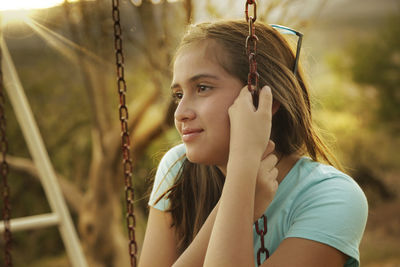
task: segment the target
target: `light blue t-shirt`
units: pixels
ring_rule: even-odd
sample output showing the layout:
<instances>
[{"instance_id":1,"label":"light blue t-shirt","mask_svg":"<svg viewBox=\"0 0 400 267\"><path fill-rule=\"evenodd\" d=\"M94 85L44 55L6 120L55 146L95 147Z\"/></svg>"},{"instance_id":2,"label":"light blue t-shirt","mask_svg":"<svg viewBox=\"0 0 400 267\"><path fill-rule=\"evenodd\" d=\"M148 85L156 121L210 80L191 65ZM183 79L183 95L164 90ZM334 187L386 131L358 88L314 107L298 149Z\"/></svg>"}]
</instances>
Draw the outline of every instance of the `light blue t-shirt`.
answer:
<instances>
[{"instance_id":1,"label":"light blue t-shirt","mask_svg":"<svg viewBox=\"0 0 400 267\"><path fill-rule=\"evenodd\" d=\"M326 244L335 248L349 256L345 266L359 267L359 247L366 223L368 211L368 206L366 198L362 190L352 178L331 166L315 162L306 157L301 157L281 182L274 198L264 214L267 219L267 233L264 238L265 246L271 256L285 238L292 237L304 238ZM181 144L173 148L166 153L159 164L150 198L149 205L163 211L169 207L169 200L165 197L155 204L156 200L174 184L174 180L185 158L185 146ZM257 265L257 252L260 247L261 241L253 225L254 247L254 257ZM263 229L262 219L258 219L259 227ZM261 254L262 263L265 258L265 254Z\"/></svg>"}]
</instances>

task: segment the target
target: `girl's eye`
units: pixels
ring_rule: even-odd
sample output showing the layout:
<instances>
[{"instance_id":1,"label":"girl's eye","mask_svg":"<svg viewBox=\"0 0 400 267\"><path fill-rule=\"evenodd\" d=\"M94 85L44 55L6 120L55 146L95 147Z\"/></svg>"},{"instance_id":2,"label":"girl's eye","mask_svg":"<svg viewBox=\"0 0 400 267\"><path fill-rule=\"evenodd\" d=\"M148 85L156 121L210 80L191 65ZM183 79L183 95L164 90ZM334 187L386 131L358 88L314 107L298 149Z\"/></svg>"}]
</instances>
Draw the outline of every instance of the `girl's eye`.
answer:
<instances>
[{"instance_id":1,"label":"girl's eye","mask_svg":"<svg viewBox=\"0 0 400 267\"><path fill-rule=\"evenodd\" d=\"M197 89L199 93L204 92L209 90L213 88L210 86L205 85L203 84L199 84L198 86L197 84Z\"/></svg>"},{"instance_id":2,"label":"girl's eye","mask_svg":"<svg viewBox=\"0 0 400 267\"><path fill-rule=\"evenodd\" d=\"M183 93L179 91L175 92L174 93L173 91L172 96L176 103L178 103L183 97Z\"/></svg>"}]
</instances>

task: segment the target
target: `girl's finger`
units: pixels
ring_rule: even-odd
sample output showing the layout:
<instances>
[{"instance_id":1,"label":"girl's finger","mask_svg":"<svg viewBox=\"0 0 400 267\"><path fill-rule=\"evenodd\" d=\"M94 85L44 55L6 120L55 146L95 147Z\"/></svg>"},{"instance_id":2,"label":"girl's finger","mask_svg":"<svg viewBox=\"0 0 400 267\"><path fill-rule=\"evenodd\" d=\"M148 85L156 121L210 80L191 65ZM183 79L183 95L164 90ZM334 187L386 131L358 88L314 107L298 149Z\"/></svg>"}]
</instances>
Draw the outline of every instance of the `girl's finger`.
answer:
<instances>
[{"instance_id":1,"label":"girl's finger","mask_svg":"<svg viewBox=\"0 0 400 267\"><path fill-rule=\"evenodd\" d=\"M274 151L275 147L275 143L271 140L269 140L266 148L262 157L262 161L263 160L270 154Z\"/></svg>"},{"instance_id":2,"label":"girl's finger","mask_svg":"<svg viewBox=\"0 0 400 267\"><path fill-rule=\"evenodd\" d=\"M249 91L247 86L246 86L242 88L242 90L241 94L244 94L247 102L250 104L254 103L252 101L252 95L250 91Z\"/></svg>"},{"instance_id":3,"label":"girl's finger","mask_svg":"<svg viewBox=\"0 0 400 267\"><path fill-rule=\"evenodd\" d=\"M276 163L277 165L278 160L277 156L274 154L269 154L265 159L261 161L260 167L260 171L265 172L270 172L274 167L275 169Z\"/></svg>"},{"instance_id":4,"label":"girl's finger","mask_svg":"<svg viewBox=\"0 0 400 267\"><path fill-rule=\"evenodd\" d=\"M243 105L240 103L245 103L247 104L252 103L252 96L250 92L248 91L248 87L246 86L242 88L239 94L235 100L232 106L235 110L238 106Z\"/></svg>"},{"instance_id":5,"label":"girl's finger","mask_svg":"<svg viewBox=\"0 0 400 267\"><path fill-rule=\"evenodd\" d=\"M271 89L269 86L265 86L260 90L259 97L259 103L258 110L265 111L267 111L270 115L272 112L272 102L273 98L272 94Z\"/></svg>"}]
</instances>

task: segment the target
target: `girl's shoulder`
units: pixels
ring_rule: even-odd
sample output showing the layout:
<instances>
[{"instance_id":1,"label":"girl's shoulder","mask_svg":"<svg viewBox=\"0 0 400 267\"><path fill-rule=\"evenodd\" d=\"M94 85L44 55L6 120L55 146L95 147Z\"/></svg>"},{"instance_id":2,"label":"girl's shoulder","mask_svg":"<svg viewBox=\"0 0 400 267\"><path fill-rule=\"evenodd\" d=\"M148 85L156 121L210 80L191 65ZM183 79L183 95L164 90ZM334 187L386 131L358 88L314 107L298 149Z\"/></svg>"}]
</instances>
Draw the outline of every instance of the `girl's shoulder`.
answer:
<instances>
[{"instance_id":1,"label":"girl's shoulder","mask_svg":"<svg viewBox=\"0 0 400 267\"><path fill-rule=\"evenodd\" d=\"M179 164L181 165L185 157L186 151L184 144L178 144L167 151L162 158L159 164L159 168L166 168L168 169L172 167L172 165Z\"/></svg>"},{"instance_id":2,"label":"girl's shoulder","mask_svg":"<svg viewBox=\"0 0 400 267\"><path fill-rule=\"evenodd\" d=\"M343 211L349 208L354 210L356 209L363 214L367 212L368 208L368 203L365 194L361 188L353 178L341 171L329 165L314 161L306 157L302 157L298 161L287 175L279 186L276 197L286 202L286 197L290 195L291 203L292 208L296 208L305 207L309 208L322 203L329 204L335 203L335 208L341 207ZM349 205L350 202L355 205Z\"/></svg>"},{"instance_id":3,"label":"girl's shoulder","mask_svg":"<svg viewBox=\"0 0 400 267\"><path fill-rule=\"evenodd\" d=\"M359 266L359 253L358 249L366 224L368 213L368 202L363 191L359 186L355 180L343 172L331 166L321 163L313 161L303 156L295 165L285 178L279 187L285 182L282 188L278 188L278 198L271 213L286 210L286 215L282 217L280 222L285 222L287 227L285 234L285 238L292 237L299 237L316 241L329 245L337 249L350 256L346 266Z\"/></svg>"},{"instance_id":4,"label":"girl's shoulder","mask_svg":"<svg viewBox=\"0 0 400 267\"><path fill-rule=\"evenodd\" d=\"M153 188L150 197L149 201L149 205L161 210L166 210L169 205L169 201L166 195L160 200L159 198L165 194L173 185L178 174L185 159L186 150L184 144L179 144L168 150L162 158L158 166L154 181Z\"/></svg>"},{"instance_id":5,"label":"girl's shoulder","mask_svg":"<svg viewBox=\"0 0 400 267\"><path fill-rule=\"evenodd\" d=\"M169 186L173 186L176 176L177 176L186 157L186 150L184 144L180 144L173 147L165 153L160 162L157 170L154 184L161 184L166 182Z\"/></svg>"},{"instance_id":6,"label":"girl's shoulder","mask_svg":"<svg viewBox=\"0 0 400 267\"><path fill-rule=\"evenodd\" d=\"M311 187L322 183L333 183L345 185L346 184L350 187L360 189L358 185L352 177L345 173L337 169L332 166L322 163L314 161L307 157L301 157L293 167L287 175L284 180L287 184L291 186L296 185L296 187Z\"/></svg>"}]
</instances>

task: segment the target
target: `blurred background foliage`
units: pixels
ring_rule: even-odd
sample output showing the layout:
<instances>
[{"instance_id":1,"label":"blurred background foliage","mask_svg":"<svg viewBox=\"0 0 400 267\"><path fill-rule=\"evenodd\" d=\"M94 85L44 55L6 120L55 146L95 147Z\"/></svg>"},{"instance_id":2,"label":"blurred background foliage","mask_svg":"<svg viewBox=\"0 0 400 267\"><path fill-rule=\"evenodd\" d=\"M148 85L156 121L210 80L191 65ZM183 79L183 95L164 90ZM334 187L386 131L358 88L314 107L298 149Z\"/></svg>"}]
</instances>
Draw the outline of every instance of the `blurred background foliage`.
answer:
<instances>
[{"instance_id":1,"label":"blurred background foliage","mask_svg":"<svg viewBox=\"0 0 400 267\"><path fill-rule=\"evenodd\" d=\"M111 10L111 1L98 0L69 3L46 9L36 10L31 16L31 23L4 23L15 11L2 11L3 26L2 31L38 124L52 162L55 168L85 251L91 266L123 266L127 263L126 231L124 227L123 180L119 147L118 97L116 91ZM376 1L370 0L312 1L276 1L259 1L258 10L259 20L269 23L280 23L297 29L306 34L301 58L307 69L314 96L314 118L346 169L362 187L367 195L370 207L370 214L366 232L361 247L362 266L400 266L400 153L400 120L400 5L398 0ZM188 23L223 18L243 18L244 3L237 1L125 1L121 3L126 70L134 167L135 204L137 220L137 237L140 248L145 229L149 188L158 163L164 152L180 141L172 122L173 104L170 97L169 86L171 77L170 62L179 39ZM7 128L11 170L12 218L50 212L50 210L12 107L7 103ZM14 233L13 258L16 266L69 266L61 238L56 228Z\"/></svg>"}]
</instances>

